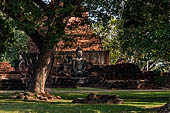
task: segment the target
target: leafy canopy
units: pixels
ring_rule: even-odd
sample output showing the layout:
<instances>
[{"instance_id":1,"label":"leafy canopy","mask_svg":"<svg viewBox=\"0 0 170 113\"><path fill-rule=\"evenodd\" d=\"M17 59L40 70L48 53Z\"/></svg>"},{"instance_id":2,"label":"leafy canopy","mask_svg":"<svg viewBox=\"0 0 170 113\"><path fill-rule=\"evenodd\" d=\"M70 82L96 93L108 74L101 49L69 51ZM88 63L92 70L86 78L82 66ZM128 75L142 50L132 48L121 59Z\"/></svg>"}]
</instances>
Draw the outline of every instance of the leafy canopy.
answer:
<instances>
[{"instance_id":1,"label":"leafy canopy","mask_svg":"<svg viewBox=\"0 0 170 113\"><path fill-rule=\"evenodd\" d=\"M125 4L124 8L122 12L122 18L124 21L123 30L121 34L120 32L120 37L121 45L122 45L125 52L129 54L134 55L135 53L140 55L140 53L145 53L148 60L151 58L160 59L168 61L170 61L170 23L170 11L169 7L170 1L168 0L156 0L158 1L152 0L146 0L148 1L140 0L136 0L132 1L126 1Z\"/></svg>"},{"instance_id":2,"label":"leafy canopy","mask_svg":"<svg viewBox=\"0 0 170 113\"><path fill-rule=\"evenodd\" d=\"M14 28L12 20L9 18L7 18L0 10L0 41L1 39L0 44L0 55L5 52L7 47L12 45L13 40L14 41L12 37L14 37L14 33L13 30L14 32L13 26Z\"/></svg>"},{"instance_id":3,"label":"leafy canopy","mask_svg":"<svg viewBox=\"0 0 170 113\"><path fill-rule=\"evenodd\" d=\"M113 15L118 15L118 12L120 8L120 4L122 0L51 0L47 5L44 1L38 0L4 0L7 2L1 1L0 2L0 10L5 13L14 20L17 27L17 29L23 30L29 36L30 36L37 45L38 46L46 46L48 47L55 44L61 39L62 39L65 34L64 29L70 16L75 16L79 9L82 5L86 6L87 10L88 10L91 21L89 22L92 22L101 21L105 26ZM33 37L35 37L36 35L37 39Z\"/></svg>"},{"instance_id":4,"label":"leafy canopy","mask_svg":"<svg viewBox=\"0 0 170 113\"><path fill-rule=\"evenodd\" d=\"M114 63L120 58L125 58L131 62L135 63L141 66L141 67L146 66L146 62L148 61L152 62L152 65L154 62L154 65L162 63L167 66L167 70L168 70L170 59L170 20L170 8L169 10L170 4L169 6L170 2L169 0L146 0L148 1L142 0L125 0L122 4L123 6L121 10L120 9L120 13L119 17L115 17L111 20L109 26L105 27L100 23L94 25L94 28L97 33L103 37L107 37L106 38L103 43L106 49L107 49L111 50L111 54L113 63Z\"/></svg>"}]
</instances>

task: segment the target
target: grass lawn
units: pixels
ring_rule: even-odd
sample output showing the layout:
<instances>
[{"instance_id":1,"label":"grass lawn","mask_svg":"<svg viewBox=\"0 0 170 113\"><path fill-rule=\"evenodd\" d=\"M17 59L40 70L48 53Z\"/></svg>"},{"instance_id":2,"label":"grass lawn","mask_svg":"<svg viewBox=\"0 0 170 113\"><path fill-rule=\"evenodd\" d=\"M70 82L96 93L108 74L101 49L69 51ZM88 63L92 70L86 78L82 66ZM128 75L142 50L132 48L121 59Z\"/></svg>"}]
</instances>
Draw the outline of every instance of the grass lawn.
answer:
<instances>
[{"instance_id":1,"label":"grass lawn","mask_svg":"<svg viewBox=\"0 0 170 113\"><path fill-rule=\"evenodd\" d=\"M156 111L147 109L149 108L153 108L161 106L165 104L170 96L170 91L130 91L112 90L108 90L92 88L88 88L68 89L64 89L58 88L60 89L52 89L52 93L55 95L59 95L64 99L60 100L51 102L34 101L22 100L15 100L3 99L6 97L12 94L10 93L0 93L0 113L156 113ZM102 94L117 95L121 96L119 97L124 100L124 104L119 105L117 104L110 105L102 104L89 104L91 105L85 104L73 104L71 103L73 99L78 98L85 98L90 92L94 92L96 94Z\"/></svg>"}]
</instances>

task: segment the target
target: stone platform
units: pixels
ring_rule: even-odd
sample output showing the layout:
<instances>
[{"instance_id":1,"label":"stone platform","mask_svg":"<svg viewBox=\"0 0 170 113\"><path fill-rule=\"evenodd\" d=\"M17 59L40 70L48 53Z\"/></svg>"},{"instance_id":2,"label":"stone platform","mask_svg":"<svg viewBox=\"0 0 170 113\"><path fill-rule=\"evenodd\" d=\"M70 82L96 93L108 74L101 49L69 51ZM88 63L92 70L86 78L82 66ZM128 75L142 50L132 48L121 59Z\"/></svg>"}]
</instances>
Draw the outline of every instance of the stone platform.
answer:
<instances>
[{"instance_id":1,"label":"stone platform","mask_svg":"<svg viewBox=\"0 0 170 113\"><path fill-rule=\"evenodd\" d=\"M27 88L26 84L23 78L22 79L22 75L20 71L14 71L16 70L12 67L11 66L8 62L0 62L0 90L23 90L27 89Z\"/></svg>"}]
</instances>

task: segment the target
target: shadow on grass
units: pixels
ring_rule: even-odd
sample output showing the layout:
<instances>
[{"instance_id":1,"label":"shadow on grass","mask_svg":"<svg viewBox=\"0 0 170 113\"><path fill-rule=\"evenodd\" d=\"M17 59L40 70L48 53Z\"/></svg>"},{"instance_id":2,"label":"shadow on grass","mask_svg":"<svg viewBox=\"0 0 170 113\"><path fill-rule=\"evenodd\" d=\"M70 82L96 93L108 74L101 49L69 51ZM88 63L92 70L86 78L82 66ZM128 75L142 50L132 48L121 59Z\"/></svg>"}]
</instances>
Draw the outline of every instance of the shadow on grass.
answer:
<instances>
[{"instance_id":1,"label":"shadow on grass","mask_svg":"<svg viewBox=\"0 0 170 113\"><path fill-rule=\"evenodd\" d=\"M25 100L15 100L1 99L0 102L0 113L50 113L129 113L133 112L146 113L156 113L155 109L144 109L147 108L151 108L163 105L165 103L166 103L170 95L170 92L143 92L135 91L131 92L125 91L118 92L120 91L114 91L112 92L96 92L97 96L99 94L117 95L121 96L119 97L124 100L125 104L119 105L115 104L111 105L101 104L73 104L70 102L74 99L79 98L84 98L90 93L56 93L58 92L53 93L54 95L59 96L67 100L60 100L56 102L31 101ZM4 95L0 95L1 98L7 97L9 95L7 94L2 94Z\"/></svg>"},{"instance_id":2,"label":"shadow on grass","mask_svg":"<svg viewBox=\"0 0 170 113\"><path fill-rule=\"evenodd\" d=\"M143 112L141 113L148 112L144 109L139 107L133 106L129 106L124 104L120 105L114 104L115 105L97 104L73 104L70 102L33 102L17 101L3 100L5 101L1 101L0 106L0 112L7 113L27 113L31 112L32 113L126 113L134 111L139 112ZM156 111L149 111L154 113Z\"/></svg>"},{"instance_id":3,"label":"shadow on grass","mask_svg":"<svg viewBox=\"0 0 170 113\"><path fill-rule=\"evenodd\" d=\"M141 102L147 102L154 103L154 102L159 104L163 104L167 102L169 97L170 97L170 92L104 92L100 93L94 93L98 95L98 94L102 95L101 94L118 95L119 95L120 98L128 101L135 102L136 102L136 101L140 103ZM56 95L58 95L62 97L63 99L72 100L78 98L86 98L89 93L55 93L54 95L58 96Z\"/></svg>"}]
</instances>

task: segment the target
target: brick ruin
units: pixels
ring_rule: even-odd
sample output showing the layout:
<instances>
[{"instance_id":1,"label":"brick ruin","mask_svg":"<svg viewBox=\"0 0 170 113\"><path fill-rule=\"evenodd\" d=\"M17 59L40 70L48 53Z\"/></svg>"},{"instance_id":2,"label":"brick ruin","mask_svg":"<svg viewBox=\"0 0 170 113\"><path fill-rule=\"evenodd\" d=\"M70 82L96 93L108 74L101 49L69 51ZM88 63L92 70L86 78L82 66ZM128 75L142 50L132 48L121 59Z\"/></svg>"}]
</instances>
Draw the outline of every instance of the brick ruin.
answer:
<instances>
[{"instance_id":1,"label":"brick ruin","mask_svg":"<svg viewBox=\"0 0 170 113\"><path fill-rule=\"evenodd\" d=\"M26 82L24 82L24 80L22 76L21 77L21 72L19 71L14 71L16 70L12 67L11 66L8 62L0 62L0 90L24 90L28 87L26 87Z\"/></svg>"},{"instance_id":2,"label":"brick ruin","mask_svg":"<svg viewBox=\"0 0 170 113\"><path fill-rule=\"evenodd\" d=\"M123 100L118 97L120 96L116 95L97 95L93 93L92 93L88 94L88 96L84 99L79 99L81 98L75 99L71 102L74 103L90 104L104 104L102 103L107 104L123 104Z\"/></svg>"},{"instance_id":3,"label":"brick ruin","mask_svg":"<svg viewBox=\"0 0 170 113\"><path fill-rule=\"evenodd\" d=\"M68 55L73 57L74 59L75 55L75 52L78 46L79 46L82 48L84 57L88 62L92 62L94 64L109 64L109 51L104 50L102 45L102 41L100 37L94 33L94 32L90 26L88 24L88 13L84 8L80 8L80 10L76 13L79 15L76 15L70 18L67 24L65 30L66 35L67 33L67 37L63 39L60 39L60 40L57 44L55 55L55 59L56 59L54 63L57 65L63 62L66 57ZM28 53L35 54L35 53L39 53L39 51L34 43L30 39L28 43ZM69 39L69 41L65 41L68 39Z\"/></svg>"},{"instance_id":4,"label":"brick ruin","mask_svg":"<svg viewBox=\"0 0 170 113\"><path fill-rule=\"evenodd\" d=\"M75 54L76 48L80 45L83 50L83 55L87 62L90 62L94 64L100 64L104 65L109 64L109 51L105 51L103 50L101 40L99 36L97 36L89 26L87 20L88 22L88 13L84 8L80 8L80 9L75 16L71 17L66 26L65 31L68 36L67 38L72 39L72 42L68 42L65 40L60 40L58 44L57 45L56 52L54 58L55 58L53 68L51 72L51 73L53 77L53 73L55 73L56 77L58 73L56 73L57 70L63 67L63 63L67 56L71 56L73 59L76 55ZM32 41L33 40L29 39L28 46L28 53L23 55L23 63L21 63L19 70L15 71L8 68L8 72L5 72L6 73L8 73L7 79L6 80L12 80L14 79L9 77L13 77L14 74L10 74L13 73L18 73L16 74L15 75L15 80L16 80L22 76L23 76L26 78L28 78L24 76L29 76L27 71L28 71L31 66L27 66L33 64L34 61L35 63L38 56L39 51L36 46ZM9 66L6 65L6 68L11 66L8 64ZM4 75L1 77L3 77L7 76L3 74ZM4 78L1 79L5 80L6 79ZM4 73L4 71L4 70L1 71Z\"/></svg>"},{"instance_id":5,"label":"brick ruin","mask_svg":"<svg viewBox=\"0 0 170 113\"><path fill-rule=\"evenodd\" d=\"M123 64L109 65L94 65L92 64L88 66L87 72L88 72L86 77L72 77L61 74L63 75L61 75L57 72L51 72L48 78L46 85L46 87L53 88L61 87L64 88L88 87L106 88L113 89L156 89L166 87L166 88L170 88L169 84L170 80L170 73L165 73L145 72L141 72L138 66L130 63L121 63ZM27 87L27 79L24 75L24 73L20 71L16 71L11 67L9 63L5 62L1 62L0 65L0 90L25 90ZM160 82L159 78L162 78ZM163 79L164 82L162 82Z\"/></svg>"}]
</instances>

